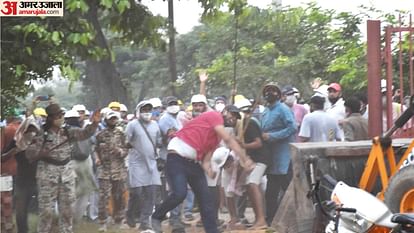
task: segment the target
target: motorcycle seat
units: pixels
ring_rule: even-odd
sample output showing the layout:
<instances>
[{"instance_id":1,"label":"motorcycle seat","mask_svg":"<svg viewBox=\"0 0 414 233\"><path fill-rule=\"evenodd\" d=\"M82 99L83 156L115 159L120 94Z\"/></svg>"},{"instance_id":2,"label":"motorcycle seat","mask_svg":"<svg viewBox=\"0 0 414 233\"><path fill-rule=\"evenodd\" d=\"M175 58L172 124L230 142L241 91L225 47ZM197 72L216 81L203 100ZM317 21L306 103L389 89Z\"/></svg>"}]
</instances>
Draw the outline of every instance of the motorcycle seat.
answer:
<instances>
[{"instance_id":1,"label":"motorcycle seat","mask_svg":"<svg viewBox=\"0 0 414 233\"><path fill-rule=\"evenodd\" d=\"M403 225L414 225L414 213L397 213L399 214L394 214L391 219L392 222L397 223Z\"/></svg>"}]
</instances>

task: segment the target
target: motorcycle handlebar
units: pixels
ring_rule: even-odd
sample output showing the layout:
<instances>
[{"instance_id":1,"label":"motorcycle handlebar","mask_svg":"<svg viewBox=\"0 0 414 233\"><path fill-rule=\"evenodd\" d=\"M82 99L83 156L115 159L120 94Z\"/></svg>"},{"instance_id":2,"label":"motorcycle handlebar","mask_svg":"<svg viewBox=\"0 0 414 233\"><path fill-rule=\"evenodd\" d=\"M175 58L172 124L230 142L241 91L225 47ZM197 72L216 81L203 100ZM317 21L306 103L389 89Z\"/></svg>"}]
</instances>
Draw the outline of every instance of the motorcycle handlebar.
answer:
<instances>
[{"instance_id":1,"label":"motorcycle handlebar","mask_svg":"<svg viewBox=\"0 0 414 233\"><path fill-rule=\"evenodd\" d=\"M338 211L343 212L355 213L358 211L354 208L344 208L340 207L335 209Z\"/></svg>"}]
</instances>

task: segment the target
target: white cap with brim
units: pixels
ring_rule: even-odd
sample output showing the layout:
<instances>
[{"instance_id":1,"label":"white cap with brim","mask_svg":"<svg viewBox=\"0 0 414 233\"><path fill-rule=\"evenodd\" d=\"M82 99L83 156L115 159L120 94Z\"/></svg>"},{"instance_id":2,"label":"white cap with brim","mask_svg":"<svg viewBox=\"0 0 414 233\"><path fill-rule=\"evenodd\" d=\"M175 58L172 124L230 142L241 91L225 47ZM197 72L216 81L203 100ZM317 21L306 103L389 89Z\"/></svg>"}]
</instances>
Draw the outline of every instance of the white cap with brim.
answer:
<instances>
[{"instance_id":1,"label":"white cap with brim","mask_svg":"<svg viewBox=\"0 0 414 233\"><path fill-rule=\"evenodd\" d=\"M150 105L152 108L153 106L153 105L151 101L147 100L142 100L144 101L139 102L136 107L136 111L139 111L143 106Z\"/></svg>"},{"instance_id":2,"label":"white cap with brim","mask_svg":"<svg viewBox=\"0 0 414 233\"><path fill-rule=\"evenodd\" d=\"M105 119L109 120L110 119L114 117L116 117L118 120L120 117L120 116L119 112L113 111L111 111L107 113Z\"/></svg>"},{"instance_id":3,"label":"white cap with brim","mask_svg":"<svg viewBox=\"0 0 414 233\"><path fill-rule=\"evenodd\" d=\"M227 159L230 154L230 149L229 149L225 147L220 147L216 149L213 154L212 157L211 162L212 160L212 166L213 170L219 170L225 163Z\"/></svg>"}]
</instances>

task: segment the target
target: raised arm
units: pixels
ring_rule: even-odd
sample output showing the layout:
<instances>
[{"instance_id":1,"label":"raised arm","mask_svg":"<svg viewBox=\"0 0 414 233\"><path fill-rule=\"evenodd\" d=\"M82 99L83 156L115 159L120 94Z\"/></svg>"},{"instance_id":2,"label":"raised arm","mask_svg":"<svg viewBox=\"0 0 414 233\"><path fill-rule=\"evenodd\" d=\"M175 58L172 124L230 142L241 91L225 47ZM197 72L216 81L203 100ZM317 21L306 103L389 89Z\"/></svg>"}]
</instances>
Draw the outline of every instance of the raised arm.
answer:
<instances>
[{"instance_id":1,"label":"raised arm","mask_svg":"<svg viewBox=\"0 0 414 233\"><path fill-rule=\"evenodd\" d=\"M208 75L206 71L204 69L202 72L201 70L199 74L200 86L200 92L199 94L206 96L206 84L208 77Z\"/></svg>"},{"instance_id":2,"label":"raised arm","mask_svg":"<svg viewBox=\"0 0 414 233\"><path fill-rule=\"evenodd\" d=\"M99 110L95 110L93 115L92 116L92 124L88 125L84 128L83 129L79 128L71 128L68 130L69 138L70 138L76 141L81 141L87 139L92 136L95 133L101 119L100 110L98 109Z\"/></svg>"}]
</instances>

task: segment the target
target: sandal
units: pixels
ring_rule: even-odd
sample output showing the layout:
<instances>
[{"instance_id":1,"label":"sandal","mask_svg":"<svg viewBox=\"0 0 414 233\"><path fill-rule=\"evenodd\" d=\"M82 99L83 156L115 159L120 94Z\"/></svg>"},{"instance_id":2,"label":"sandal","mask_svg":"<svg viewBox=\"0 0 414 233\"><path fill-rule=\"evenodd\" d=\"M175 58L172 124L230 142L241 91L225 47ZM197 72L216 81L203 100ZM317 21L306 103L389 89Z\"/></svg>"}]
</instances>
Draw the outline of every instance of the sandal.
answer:
<instances>
[{"instance_id":1,"label":"sandal","mask_svg":"<svg viewBox=\"0 0 414 233\"><path fill-rule=\"evenodd\" d=\"M244 230L246 229L245 225L240 222L235 222L237 223L228 223L226 229L227 231L238 230Z\"/></svg>"},{"instance_id":2,"label":"sandal","mask_svg":"<svg viewBox=\"0 0 414 233\"><path fill-rule=\"evenodd\" d=\"M266 223L265 225L257 226L252 226L247 229L249 230L264 230L268 229L268 227Z\"/></svg>"}]
</instances>

